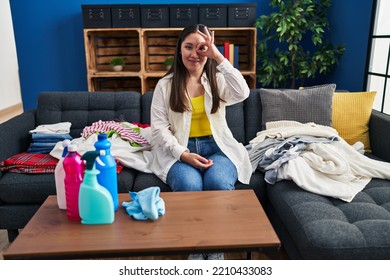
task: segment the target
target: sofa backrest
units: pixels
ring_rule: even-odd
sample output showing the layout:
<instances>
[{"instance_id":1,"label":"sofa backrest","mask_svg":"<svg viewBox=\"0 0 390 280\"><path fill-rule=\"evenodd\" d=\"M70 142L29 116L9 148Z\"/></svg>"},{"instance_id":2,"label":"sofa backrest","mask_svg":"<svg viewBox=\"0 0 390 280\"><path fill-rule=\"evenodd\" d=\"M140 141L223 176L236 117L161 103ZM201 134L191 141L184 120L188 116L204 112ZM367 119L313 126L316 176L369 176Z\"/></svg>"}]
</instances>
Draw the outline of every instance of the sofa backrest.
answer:
<instances>
[{"instance_id":1,"label":"sofa backrest","mask_svg":"<svg viewBox=\"0 0 390 280\"><path fill-rule=\"evenodd\" d=\"M72 123L71 128L70 135L75 138L80 136L84 127L100 120L104 121L117 120L121 120L131 122L141 122L141 94L135 91L123 92L43 92L38 95L37 116L37 125L58 123L67 121Z\"/></svg>"},{"instance_id":2,"label":"sofa backrest","mask_svg":"<svg viewBox=\"0 0 390 280\"><path fill-rule=\"evenodd\" d=\"M226 112L226 117L228 125L233 134L237 141L243 143L241 144L247 145L251 139L255 137L257 132L261 130L261 104L260 97L259 93L257 89L251 89L249 97L244 101L234 105L227 107Z\"/></svg>"},{"instance_id":3,"label":"sofa backrest","mask_svg":"<svg viewBox=\"0 0 390 280\"><path fill-rule=\"evenodd\" d=\"M235 139L239 142L245 144L245 125L244 102L242 102L226 107L226 119L228 126L230 129Z\"/></svg>"},{"instance_id":4,"label":"sofa backrest","mask_svg":"<svg viewBox=\"0 0 390 280\"><path fill-rule=\"evenodd\" d=\"M80 136L84 127L88 126L95 122L100 121L121 120L131 122L137 122L145 124L150 124L150 110L153 94L151 91L142 95L138 92L133 91L123 92L91 92L84 91L80 92L43 92L38 96L37 117L37 125L50 124L67 121L72 123L70 134L75 138ZM245 145L256 136L256 133L261 130L261 101L258 89L251 89L249 97L244 101L226 108L226 117L228 125L237 140Z\"/></svg>"},{"instance_id":5,"label":"sofa backrest","mask_svg":"<svg viewBox=\"0 0 390 280\"><path fill-rule=\"evenodd\" d=\"M250 95L244 102L245 129L245 143L248 144L250 140L256 137L256 133L262 130L262 107L259 89L251 89Z\"/></svg>"},{"instance_id":6,"label":"sofa backrest","mask_svg":"<svg viewBox=\"0 0 390 280\"><path fill-rule=\"evenodd\" d=\"M143 124L150 124L150 119L151 119L150 115L153 93L152 91L148 91L142 95L141 101L142 115L142 119L141 119Z\"/></svg>"}]
</instances>

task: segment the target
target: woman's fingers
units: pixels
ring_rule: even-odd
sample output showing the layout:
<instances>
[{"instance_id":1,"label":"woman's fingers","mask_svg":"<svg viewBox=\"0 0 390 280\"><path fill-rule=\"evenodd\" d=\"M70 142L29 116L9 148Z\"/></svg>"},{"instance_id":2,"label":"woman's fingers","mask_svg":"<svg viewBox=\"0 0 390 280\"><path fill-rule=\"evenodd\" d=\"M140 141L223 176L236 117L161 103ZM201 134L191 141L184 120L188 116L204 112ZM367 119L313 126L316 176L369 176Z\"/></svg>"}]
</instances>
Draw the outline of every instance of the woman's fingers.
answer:
<instances>
[{"instance_id":1,"label":"woman's fingers","mask_svg":"<svg viewBox=\"0 0 390 280\"><path fill-rule=\"evenodd\" d=\"M208 44L213 44L214 42L214 31L210 31L212 32L210 33L207 27L204 28L204 33L199 30L197 30L197 33L201 35L205 40Z\"/></svg>"},{"instance_id":2,"label":"woman's fingers","mask_svg":"<svg viewBox=\"0 0 390 280\"><path fill-rule=\"evenodd\" d=\"M195 167L200 168L206 168L210 167L213 163L213 161L203 157L195 153L190 153L186 156L188 156L191 158L189 163Z\"/></svg>"}]
</instances>

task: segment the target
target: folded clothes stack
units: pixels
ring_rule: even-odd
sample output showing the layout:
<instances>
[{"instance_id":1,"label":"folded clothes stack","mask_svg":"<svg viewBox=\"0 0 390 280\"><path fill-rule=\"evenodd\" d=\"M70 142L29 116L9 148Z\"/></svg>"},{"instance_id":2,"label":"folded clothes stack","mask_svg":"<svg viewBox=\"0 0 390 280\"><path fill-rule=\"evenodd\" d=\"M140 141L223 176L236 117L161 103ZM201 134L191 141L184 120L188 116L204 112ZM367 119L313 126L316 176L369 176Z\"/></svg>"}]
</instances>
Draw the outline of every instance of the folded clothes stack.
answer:
<instances>
[{"instance_id":1,"label":"folded clothes stack","mask_svg":"<svg viewBox=\"0 0 390 280\"><path fill-rule=\"evenodd\" d=\"M47 154L51 152L51 151L55 146L57 142L61 142L66 139L72 140L72 137L68 134L55 134L39 133L35 133L33 134L32 135L32 142L29 147L28 150L29 153L34 153Z\"/></svg>"},{"instance_id":2,"label":"folded clothes stack","mask_svg":"<svg viewBox=\"0 0 390 280\"><path fill-rule=\"evenodd\" d=\"M51 124L45 125L41 125L30 131L32 135L32 142L28 148L27 152L32 153L42 154L46 154L50 153L55 146L57 142L61 142L66 139L73 140L69 133L71 124L70 122L63 122L61 123Z\"/></svg>"}]
</instances>

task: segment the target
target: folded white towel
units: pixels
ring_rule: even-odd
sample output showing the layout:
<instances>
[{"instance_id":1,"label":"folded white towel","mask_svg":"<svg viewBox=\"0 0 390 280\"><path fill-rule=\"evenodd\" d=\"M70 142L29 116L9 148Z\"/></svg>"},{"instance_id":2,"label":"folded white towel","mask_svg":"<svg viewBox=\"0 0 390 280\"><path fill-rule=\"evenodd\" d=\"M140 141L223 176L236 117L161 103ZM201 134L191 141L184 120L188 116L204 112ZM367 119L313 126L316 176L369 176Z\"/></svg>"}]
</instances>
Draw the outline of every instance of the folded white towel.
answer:
<instances>
[{"instance_id":1,"label":"folded white towel","mask_svg":"<svg viewBox=\"0 0 390 280\"><path fill-rule=\"evenodd\" d=\"M65 134L70 132L71 123L69 122L59 122L61 123L51 124L46 124L37 126L34 130L32 130L28 131L32 134L35 133L44 133L49 134L47 133Z\"/></svg>"}]
</instances>

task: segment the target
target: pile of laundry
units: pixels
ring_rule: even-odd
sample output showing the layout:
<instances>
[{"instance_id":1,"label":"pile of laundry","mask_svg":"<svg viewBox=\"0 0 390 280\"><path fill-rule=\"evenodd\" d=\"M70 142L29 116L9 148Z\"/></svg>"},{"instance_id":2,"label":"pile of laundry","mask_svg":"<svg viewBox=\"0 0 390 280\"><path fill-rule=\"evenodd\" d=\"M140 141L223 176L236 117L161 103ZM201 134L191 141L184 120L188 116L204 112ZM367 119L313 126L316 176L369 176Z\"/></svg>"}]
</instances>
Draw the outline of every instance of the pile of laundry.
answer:
<instances>
[{"instance_id":1,"label":"pile of laundry","mask_svg":"<svg viewBox=\"0 0 390 280\"><path fill-rule=\"evenodd\" d=\"M94 145L98 138L98 134L102 133L106 133L111 143L111 153L119 165L126 167L135 169L144 172L151 173L148 167L148 162L142 153L151 149L150 141L151 137L151 129L150 125L143 125L136 123L109 121L98 121L89 126L85 127L79 138L74 138L71 142L77 145L79 154L83 154L88 151L95 150ZM61 142L58 142L49 154L58 159L61 157L63 149Z\"/></svg>"},{"instance_id":2,"label":"pile of laundry","mask_svg":"<svg viewBox=\"0 0 390 280\"><path fill-rule=\"evenodd\" d=\"M367 185L372 178L390 179L390 163L372 159L364 155L363 144L358 142L350 146L332 127L320 125L313 123L301 123L293 121L277 121L267 123L266 130L258 132L255 138L251 140L247 148L251 162L253 171L257 169L265 172L265 179L270 185L284 179L293 181L300 187L311 192L340 199L349 202Z\"/></svg>"}]
</instances>

